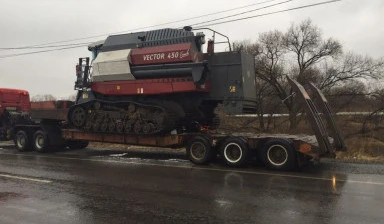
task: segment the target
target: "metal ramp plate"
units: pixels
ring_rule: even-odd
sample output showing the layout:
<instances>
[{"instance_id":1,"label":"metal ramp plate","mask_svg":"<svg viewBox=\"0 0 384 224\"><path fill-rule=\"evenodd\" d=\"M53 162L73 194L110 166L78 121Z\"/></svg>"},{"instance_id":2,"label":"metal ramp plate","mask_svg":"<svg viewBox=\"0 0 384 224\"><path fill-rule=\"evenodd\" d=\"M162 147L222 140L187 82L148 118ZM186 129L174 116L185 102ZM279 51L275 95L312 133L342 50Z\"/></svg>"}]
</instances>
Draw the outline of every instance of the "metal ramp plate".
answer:
<instances>
[{"instance_id":1,"label":"metal ramp plate","mask_svg":"<svg viewBox=\"0 0 384 224\"><path fill-rule=\"evenodd\" d=\"M288 77L287 76L288 81L293 89L296 93L296 94L300 99L303 102L305 111L307 115L307 117L315 133L316 138L318 142L319 146L322 151L327 152L333 153L333 148L329 140L327 131L323 122L319 114L319 112L312 101L304 87L296 81Z\"/></svg>"},{"instance_id":2,"label":"metal ramp plate","mask_svg":"<svg viewBox=\"0 0 384 224\"><path fill-rule=\"evenodd\" d=\"M346 151L346 147L345 143L338 126L333 115L333 113L329 104L323 93L312 83L310 83L310 87L312 91L315 95L315 101L322 111L327 121L331 136L333 138L334 142L334 146L336 150L345 151Z\"/></svg>"}]
</instances>

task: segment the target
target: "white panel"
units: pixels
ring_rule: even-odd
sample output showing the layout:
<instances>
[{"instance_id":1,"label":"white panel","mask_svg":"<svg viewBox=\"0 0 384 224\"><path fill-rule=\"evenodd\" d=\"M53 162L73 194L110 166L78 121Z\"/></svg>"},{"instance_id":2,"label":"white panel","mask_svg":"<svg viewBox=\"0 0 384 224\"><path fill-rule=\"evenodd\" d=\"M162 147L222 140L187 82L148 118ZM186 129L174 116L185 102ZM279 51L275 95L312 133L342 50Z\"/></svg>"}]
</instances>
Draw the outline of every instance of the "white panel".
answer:
<instances>
[{"instance_id":1,"label":"white panel","mask_svg":"<svg viewBox=\"0 0 384 224\"><path fill-rule=\"evenodd\" d=\"M106 52L100 52L96 58L93 62L93 74L92 72L93 81L103 81L126 80L133 80L136 78L132 74L130 68L129 61L131 49L127 49L123 50Z\"/></svg>"}]
</instances>

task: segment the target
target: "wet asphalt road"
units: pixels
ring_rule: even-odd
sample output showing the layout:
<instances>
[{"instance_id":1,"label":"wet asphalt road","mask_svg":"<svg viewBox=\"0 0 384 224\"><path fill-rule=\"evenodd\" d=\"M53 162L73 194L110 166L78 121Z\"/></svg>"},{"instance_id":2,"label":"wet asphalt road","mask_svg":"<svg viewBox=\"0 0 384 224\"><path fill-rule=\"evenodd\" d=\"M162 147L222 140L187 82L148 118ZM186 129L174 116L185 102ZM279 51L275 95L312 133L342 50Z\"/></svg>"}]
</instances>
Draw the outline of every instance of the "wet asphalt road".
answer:
<instances>
[{"instance_id":1,"label":"wet asphalt road","mask_svg":"<svg viewBox=\"0 0 384 224\"><path fill-rule=\"evenodd\" d=\"M384 165L375 165L340 163L329 160L315 166L311 166L300 172L273 172L257 166L240 169L230 169L218 164L207 166L195 166L186 161L182 152L171 153L167 152L156 153L140 151L98 150L90 149L41 154L33 152L20 153L11 147L0 146L0 223L129 223L384 223Z\"/></svg>"}]
</instances>

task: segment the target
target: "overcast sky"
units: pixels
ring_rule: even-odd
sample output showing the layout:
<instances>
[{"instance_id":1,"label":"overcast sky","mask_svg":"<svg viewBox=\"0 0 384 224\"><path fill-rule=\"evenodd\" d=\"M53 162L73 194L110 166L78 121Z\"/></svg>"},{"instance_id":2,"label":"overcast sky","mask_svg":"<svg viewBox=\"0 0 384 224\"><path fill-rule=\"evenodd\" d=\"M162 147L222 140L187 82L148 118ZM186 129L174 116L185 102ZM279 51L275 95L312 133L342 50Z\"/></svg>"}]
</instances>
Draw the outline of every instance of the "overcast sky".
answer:
<instances>
[{"instance_id":1,"label":"overcast sky","mask_svg":"<svg viewBox=\"0 0 384 224\"><path fill-rule=\"evenodd\" d=\"M136 1L120 0L0 0L0 48L28 46L51 42L74 39L134 29L188 18L260 2L268 0L220 0L215 1L199 0L140 0ZM210 27L227 35L233 41L248 39L255 41L260 33L276 29L284 31L292 24L310 18L323 32L324 37L332 37L340 41L344 47L344 51L352 51L377 58L384 57L384 0L345 0L335 3L236 22L212 26ZM66 97L74 93L75 67L78 58L90 55L85 46L74 49L4 58L0 58L0 87L27 89L31 95L44 94L51 94L57 97ZM169 25L167 27L179 27L281 2L287 0L277 0L264 4L212 16ZM249 16L325 1L326 0L294 0L285 4L244 15ZM27 52L32 50L0 50L0 56ZM77 41L71 43L80 43L97 41L107 36ZM32 49L34 51L43 49Z\"/></svg>"}]
</instances>

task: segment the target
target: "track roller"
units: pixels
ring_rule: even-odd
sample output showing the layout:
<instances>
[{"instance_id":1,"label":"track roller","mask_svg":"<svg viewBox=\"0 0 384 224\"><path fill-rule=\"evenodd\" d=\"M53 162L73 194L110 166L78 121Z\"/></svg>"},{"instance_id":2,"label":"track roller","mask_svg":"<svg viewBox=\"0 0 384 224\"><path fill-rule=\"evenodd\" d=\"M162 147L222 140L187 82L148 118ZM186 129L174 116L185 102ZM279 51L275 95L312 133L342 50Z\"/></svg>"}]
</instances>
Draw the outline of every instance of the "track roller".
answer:
<instances>
[{"instance_id":1,"label":"track roller","mask_svg":"<svg viewBox=\"0 0 384 224\"><path fill-rule=\"evenodd\" d=\"M70 112L70 116L69 119L72 123L75 128L83 128L83 127L86 123L87 114L86 110L82 107L81 106L77 106Z\"/></svg>"}]
</instances>

